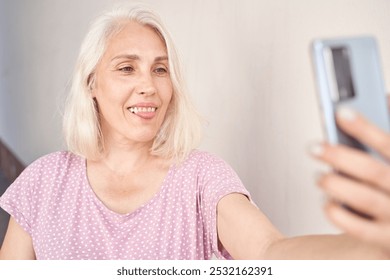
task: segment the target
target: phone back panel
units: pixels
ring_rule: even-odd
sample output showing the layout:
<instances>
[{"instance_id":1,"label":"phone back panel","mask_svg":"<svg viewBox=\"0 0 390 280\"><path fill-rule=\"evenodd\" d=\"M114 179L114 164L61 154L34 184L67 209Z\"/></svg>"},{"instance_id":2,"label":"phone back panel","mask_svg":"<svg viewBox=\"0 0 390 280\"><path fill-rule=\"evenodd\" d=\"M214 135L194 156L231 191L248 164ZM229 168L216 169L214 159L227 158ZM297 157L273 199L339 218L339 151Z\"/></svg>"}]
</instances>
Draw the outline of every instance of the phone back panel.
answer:
<instances>
[{"instance_id":1,"label":"phone back panel","mask_svg":"<svg viewBox=\"0 0 390 280\"><path fill-rule=\"evenodd\" d=\"M377 45L375 39L371 37L358 37L354 38L347 38L323 40L317 40L312 43L312 51L317 81L320 102L326 134L329 142L333 144L340 143L364 150L374 154L376 153L350 137L337 128L335 120L335 112L339 106L344 106L349 107L361 113L371 122L385 131L389 131L389 118L385 91Z\"/></svg>"}]
</instances>

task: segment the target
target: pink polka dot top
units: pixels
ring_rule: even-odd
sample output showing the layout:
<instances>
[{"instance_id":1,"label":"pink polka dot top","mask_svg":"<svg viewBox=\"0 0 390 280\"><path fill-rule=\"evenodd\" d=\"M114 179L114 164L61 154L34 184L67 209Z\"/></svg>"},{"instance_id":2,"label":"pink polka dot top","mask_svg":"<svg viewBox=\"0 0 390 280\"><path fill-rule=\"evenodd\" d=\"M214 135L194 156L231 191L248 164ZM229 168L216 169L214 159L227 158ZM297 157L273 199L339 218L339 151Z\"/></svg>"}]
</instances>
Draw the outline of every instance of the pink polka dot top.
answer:
<instances>
[{"instance_id":1,"label":"pink polka dot top","mask_svg":"<svg viewBox=\"0 0 390 280\"><path fill-rule=\"evenodd\" d=\"M231 258L227 251L218 243L216 219L216 209L218 201L224 196L230 193L241 193L249 197L249 194L236 174L226 162L211 154L194 150L182 164L171 166L159 190L154 197L134 211L127 214L120 214L112 211L105 206L94 193L88 182L85 159L68 152L58 152L47 155L37 160L27 167L0 199L0 206L12 216L32 238L37 259L67 260L72 259L108 259L112 260L123 259L151 260L164 259L210 259L214 256L221 259Z\"/></svg>"}]
</instances>

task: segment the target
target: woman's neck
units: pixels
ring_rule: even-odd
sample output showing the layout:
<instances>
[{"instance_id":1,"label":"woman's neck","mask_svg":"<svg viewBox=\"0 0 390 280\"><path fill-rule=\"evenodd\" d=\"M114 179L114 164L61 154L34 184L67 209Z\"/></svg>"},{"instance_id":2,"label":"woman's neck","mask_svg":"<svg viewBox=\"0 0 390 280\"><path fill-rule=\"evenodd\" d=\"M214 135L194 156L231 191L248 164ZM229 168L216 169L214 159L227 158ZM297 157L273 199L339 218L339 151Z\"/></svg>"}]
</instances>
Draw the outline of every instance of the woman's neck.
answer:
<instances>
[{"instance_id":1,"label":"woman's neck","mask_svg":"<svg viewBox=\"0 0 390 280\"><path fill-rule=\"evenodd\" d=\"M150 150L153 142L144 143L140 142L132 142L124 140L120 141L114 141L105 141L103 157L99 161L112 171L118 173L126 173L132 170L136 170L146 165L150 164L150 162L157 159L157 157L150 154Z\"/></svg>"}]
</instances>

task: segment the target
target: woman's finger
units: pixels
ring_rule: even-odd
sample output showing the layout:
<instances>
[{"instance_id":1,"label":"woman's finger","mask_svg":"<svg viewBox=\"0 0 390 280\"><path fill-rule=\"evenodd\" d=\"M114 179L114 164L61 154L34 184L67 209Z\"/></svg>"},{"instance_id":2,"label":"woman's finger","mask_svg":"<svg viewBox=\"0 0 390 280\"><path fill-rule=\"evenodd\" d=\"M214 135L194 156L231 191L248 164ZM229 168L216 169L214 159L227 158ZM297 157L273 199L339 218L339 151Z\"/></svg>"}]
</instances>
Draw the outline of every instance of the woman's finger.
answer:
<instances>
[{"instance_id":1,"label":"woman's finger","mask_svg":"<svg viewBox=\"0 0 390 280\"><path fill-rule=\"evenodd\" d=\"M370 185L376 186L390 194L390 167L385 163L370 156L366 153L346 146L323 144L317 144L311 147L311 152L315 157L328 164L341 173L345 174L356 179L364 182Z\"/></svg>"},{"instance_id":2,"label":"woman's finger","mask_svg":"<svg viewBox=\"0 0 390 280\"><path fill-rule=\"evenodd\" d=\"M361 115L354 111L345 107L341 107L337 112L336 117L338 126L345 132L358 140L364 144L372 148L382 155L385 159L390 159L390 134L384 131L371 123Z\"/></svg>"},{"instance_id":3,"label":"woman's finger","mask_svg":"<svg viewBox=\"0 0 390 280\"><path fill-rule=\"evenodd\" d=\"M321 175L318 181L318 185L323 189L328 196L334 199L339 203L347 205L353 209L365 214L367 214L377 220L382 221L388 221L390 224L390 196L384 194L382 191L372 188L361 183L341 175L333 173Z\"/></svg>"},{"instance_id":4,"label":"woman's finger","mask_svg":"<svg viewBox=\"0 0 390 280\"><path fill-rule=\"evenodd\" d=\"M380 246L386 250L390 251L390 223L381 223L376 221L372 221L358 216L352 213L344 208L338 204L333 202L329 202L325 207L325 211L329 219L338 227L347 233L360 239L364 241L372 243Z\"/></svg>"}]
</instances>

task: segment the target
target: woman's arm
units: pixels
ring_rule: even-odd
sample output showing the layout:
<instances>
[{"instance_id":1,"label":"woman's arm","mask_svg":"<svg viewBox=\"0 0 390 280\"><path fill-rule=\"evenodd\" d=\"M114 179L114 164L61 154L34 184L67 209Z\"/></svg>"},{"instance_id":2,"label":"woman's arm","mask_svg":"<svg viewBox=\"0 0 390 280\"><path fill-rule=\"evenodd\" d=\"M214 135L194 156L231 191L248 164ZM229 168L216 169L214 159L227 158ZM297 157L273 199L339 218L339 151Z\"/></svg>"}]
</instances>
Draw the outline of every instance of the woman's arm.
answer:
<instances>
[{"instance_id":1,"label":"woman's arm","mask_svg":"<svg viewBox=\"0 0 390 280\"><path fill-rule=\"evenodd\" d=\"M251 203L244 195L238 194L230 194L221 199L218 205L217 223L219 240L234 259L383 259L388 257L381 248L359 241L350 236L342 235L329 235L307 236L288 238L284 237L271 223L260 210Z\"/></svg>"},{"instance_id":2,"label":"woman's arm","mask_svg":"<svg viewBox=\"0 0 390 280\"><path fill-rule=\"evenodd\" d=\"M326 163L339 172L331 172L321 175L317 183L330 198L325 208L328 216L331 221L346 233L345 235L326 235L285 238L278 232L265 216L242 195L234 194L222 198L218 205L218 232L220 241L233 257L239 259L333 259L375 259L390 258L390 134L384 132L370 123L357 113L344 110L337 115L338 125L346 132L363 143L371 147L383 155L383 161L374 158L368 154L345 146L324 144L315 146L312 152L316 158ZM348 205L355 209L372 217L372 219L367 219L352 213L341 205Z\"/></svg>"},{"instance_id":3,"label":"woman's arm","mask_svg":"<svg viewBox=\"0 0 390 280\"><path fill-rule=\"evenodd\" d=\"M9 223L8 227L0 253L0 260L29 260L36 259L35 253L32 244L32 240L29 234L11 217Z\"/></svg>"}]
</instances>

